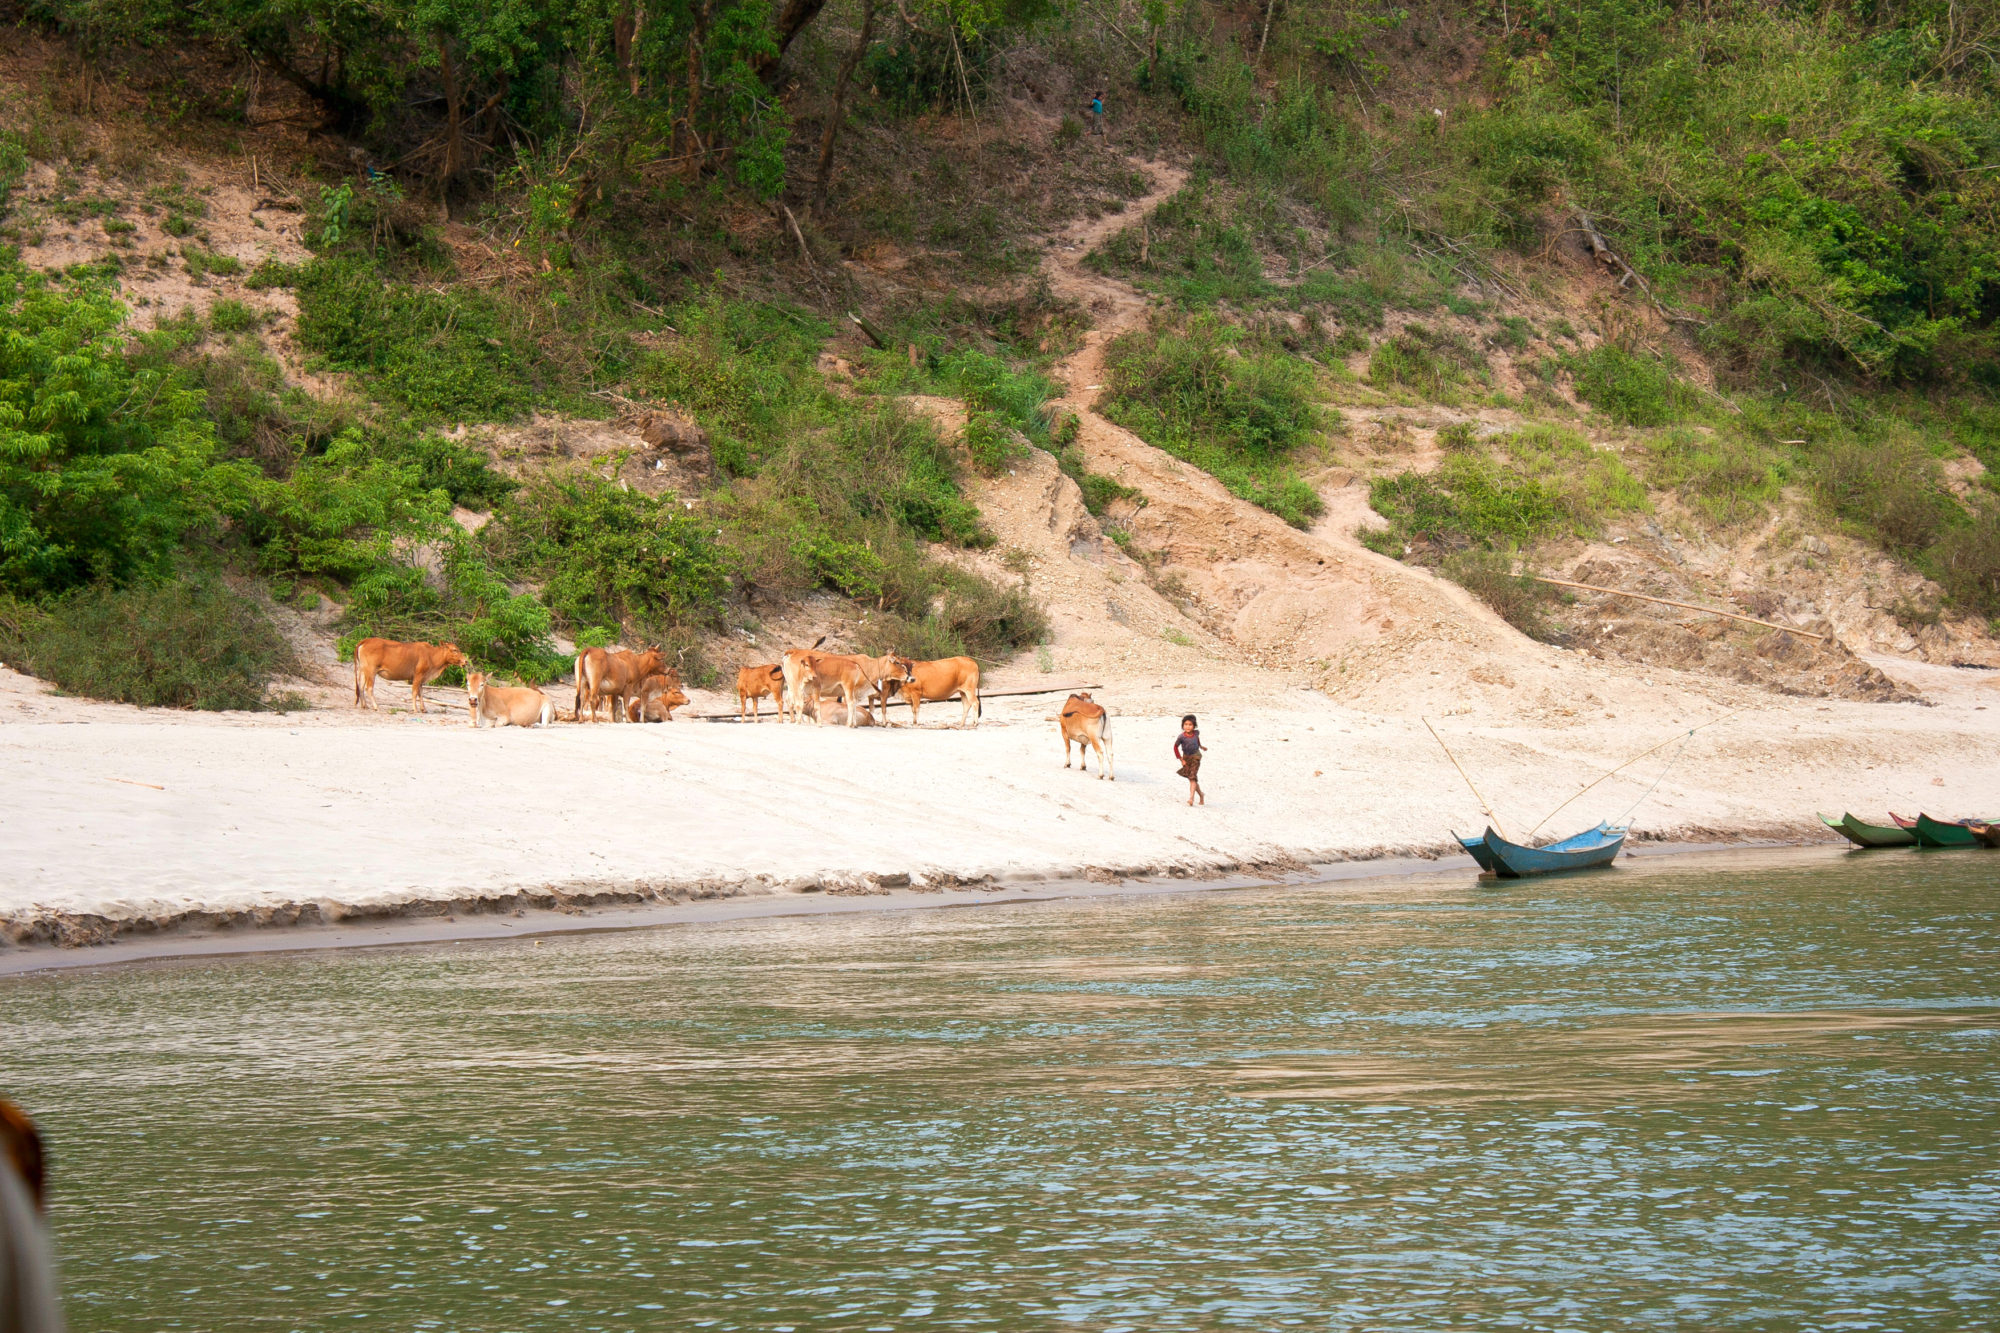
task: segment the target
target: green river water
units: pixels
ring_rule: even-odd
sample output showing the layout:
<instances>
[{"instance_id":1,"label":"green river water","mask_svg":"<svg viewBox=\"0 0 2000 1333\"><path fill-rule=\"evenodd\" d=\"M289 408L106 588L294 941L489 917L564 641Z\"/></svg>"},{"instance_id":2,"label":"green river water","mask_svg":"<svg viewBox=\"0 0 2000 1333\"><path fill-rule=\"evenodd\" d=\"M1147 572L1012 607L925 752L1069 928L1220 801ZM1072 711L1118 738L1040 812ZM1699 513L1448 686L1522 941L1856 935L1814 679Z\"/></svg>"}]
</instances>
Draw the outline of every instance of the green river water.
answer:
<instances>
[{"instance_id":1,"label":"green river water","mask_svg":"<svg viewBox=\"0 0 2000 1333\"><path fill-rule=\"evenodd\" d=\"M72 1330L1127 1329L1968 1329L2000 1327L2000 853L1812 853L1642 858L1609 872L1498 887L1470 875L676 927L526 940L210 959L0 978L0 1086L40 1119L49 1143Z\"/></svg>"}]
</instances>

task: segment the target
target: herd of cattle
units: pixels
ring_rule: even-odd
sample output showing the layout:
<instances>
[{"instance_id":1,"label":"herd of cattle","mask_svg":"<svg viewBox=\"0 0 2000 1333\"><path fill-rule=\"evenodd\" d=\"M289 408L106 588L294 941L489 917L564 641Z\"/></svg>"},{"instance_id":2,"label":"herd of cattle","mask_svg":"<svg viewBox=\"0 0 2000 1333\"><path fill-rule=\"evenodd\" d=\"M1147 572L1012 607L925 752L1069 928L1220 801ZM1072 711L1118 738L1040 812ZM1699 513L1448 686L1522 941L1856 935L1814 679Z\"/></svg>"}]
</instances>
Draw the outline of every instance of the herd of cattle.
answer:
<instances>
[{"instance_id":1,"label":"herd of cattle","mask_svg":"<svg viewBox=\"0 0 2000 1333\"><path fill-rule=\"evenodd\" d=\"M735 678L740 719L761 722L762 699L772 698L779 722L812 719L824 726L839 709L847 726L886 726L889 703L898 696L909 705L914 726L923 702L961 701L961 729L981 719L979 665L968 657L921 661L895 654L875 656L821 652L824 637L811 648L787 650L779 662L740 667ZM464 667L471 725L548 726L559 718L555 702L539 688L497 686L472 667L456 645L369 638L357 644L354 659L354 702L373 709L375 680L408 681L419 712L428 711L422 688L452 666ZM688 701L679 674L657 646L632 651L591 648L578 654L573 671L573 720L596 722L607 706L611 722L665 722ZM1102 778L1111 777L1109 715L1088 693L1070 694L1059 717L1067 769L1073 742L1081 758L1096 748Z\"/></svg>"}]
</instances>

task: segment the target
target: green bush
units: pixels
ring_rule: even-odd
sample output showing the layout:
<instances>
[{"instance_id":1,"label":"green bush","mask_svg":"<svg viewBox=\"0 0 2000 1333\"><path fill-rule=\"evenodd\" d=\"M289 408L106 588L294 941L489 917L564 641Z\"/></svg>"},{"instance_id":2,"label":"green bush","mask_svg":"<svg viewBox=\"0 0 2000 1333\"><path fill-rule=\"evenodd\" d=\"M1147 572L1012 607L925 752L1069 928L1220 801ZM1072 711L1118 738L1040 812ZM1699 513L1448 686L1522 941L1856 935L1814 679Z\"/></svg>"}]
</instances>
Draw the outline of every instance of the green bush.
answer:
<instances>
[{"instance_id":1,"label":"green bush","mask_svg":"<svg viewBox=\"0 0 2000 1333\"><path fill-rule=\"evenodd\" d=\"M301 346L318 354L329 367L358 374L420 421L470 422L512 419L543 395L544 387L531 354L521 349L495 301L476 290L423 288L393 281L374 263L355 257L321 258L303 264L294 277L299 309L297 336Z\"/></svg>"},{"instance_id":2,"label":"green bush","mask_svg":"<svg viewBox=\"0 0 2000 1333\"><path fill-rule=\"evenodd\" d=\"M0 265L0 589L31 594L57 593L93 581L127 582L168 576L182 547L199 533L216 531L223 516L244 504L255 473L243 464L217 462L215 426L206 418L202 394L167 370L135 363L125 355L122 308L112 291L89 279L58 288L9 261Z\"/></svg>"},{"instance_id":3,"label":"green bush","mask_svg":"<svg viewBox=\"0 0 2000 1333\"><path fill-rule=\"evenodd\" d=\"M541 598L563 627L618 625L634 636L655 635L680 625L713 619L729 586L730 557L716 539L715 526L688 513L674 495L650 496L620 488L591 473L545 474L518 492L495 523L483 530L504 569L542 582Z\"/></svg>"},{"instance_id":4,"label":"green bush","mask_svg":"<svg viewBox=\"0 0 2000 1333\"><path fill-rule=\"evenodd\" d=\"M1598 448L1576 430L1554 425L1533 425L1501 437L1496 442L1504 446L1517 472L1545 485L1561 497L1562 507L1579 533L1594 531L1609 514L1644 510L1647 506L1645 487L1631 475L1617 451Z\"/></svg>"},{"instance_id":5,"label":"green bush","mask_svg":"<svg viewBox=\"0 0 2000 1333\"><path fill-rule=\"evenodd\" d=\"M1276 513L1294 526L1305 527L1325 509L1322 500L1291 466L1292 456L1319 437L1322 419L1311 368L1297 359L1257 346L1242 351L1243 333L1203 315L1183 325L1162 325L1120 337L1106 351L1108 394L1101 406L1103 414L1160 448L1215 475L1233 493Z\"/></svg>"},{"instance_id":6,"label":"green bush","mask_svg":"<svg viewBox=\"0 0 2000 1333\"><path fill-rule=\"evenodd\" d=\"M1919 440L1900 432L1877 440L1843 434L1815 452L1808 470L1819 496L1835 514L1875 538L1885 549L1912 557L1934 544L1963 512L1944 487L1940 465Z\"/></svg>"},{"instance_id":7,"label":"green bush","mask_svg":"<svg viewBox=\"0 0 2000 1333\"><path fill-rule=\"evenodd\" d=\"M25 629L24 660L29 670L69 694L148 706L206 710L283 708L291 702L267 698L273 679L305 670L290 645L253 602L210 576L121 588L93 587L62 597Z\"/></svg>"},{"instance_id":8,"label":"green bush","mask_svg":"<svg viewBox=\"0 0 2000 1333\"><path fill-rule=\"evenodd\" d=\"M1369 380L1379 386L1401 384L1436 402L1453 402L1456 387L1472 379L1486 377L1486 361L1464 337L1448 330L1434 330L1420 323L1413 323L1376 346L1369 362Z\"/></svg>"},{"instance_id":9,"label":"green bush","mask_svg":"<svg viewBox=\"0 0 2000 1333\"><path fill-rule=\"evenodd\" d=\"M1783 478L1777 460L1765 447L1741 436L1687 427L1679 427L1647 440L1649 478L1654 486L1675 489L1714 523L1730 525L1751 521L1761 516L1780 493Z\"/></svg>"},{"instance_id":10,"label":"green bush","mask_svg":"<svg viewBox=\"0 0 2000 1333\"><path fill-rule=\"evenodd\" d=\"M479 545L464 533L452 529L432 545L439 552L440 579L415 566L390 559L375 566L352 583L341 642L343 660L351 654L353 643L370 636L457 643L476 668L535 685L566 676L572 661L553 648L551 612L532 595L513 593L489 566ZM455 667L443 679L450 684L460 673ZM586 646L587 631L577 633L578 646Z\"/></svg>"},{"instance_id":11,"label":"green bush","mask_svg":"<svg viewBox=\"0 0 2000 1333\"><path fill-rule=\"evenodd\" d=\"M1691 393L1676 377L1671 366L1658 359L1641 357L1612 344L1601 344L1588 352L1566 358L1565 364L1574 379L1577 396L1621 424L1650 427L1666 425L1684 415L1690 405Z\"/></svg>"},{"instance_id":12,"label":"green bush","mask_svg":"<svg viewBox=\"0 0 2000 1333\"><path fill-rule=\"evenodd\" d=\"M1970 521L1955 525L1930 552L1925 564L1956 605L1989 618L2000 617L2000 501L1988 496L1976 501Z\"/></svg>"},{"instance_id":13,"label":"green bush","mask_svg":"<svg viewBox=\"0 0 2000 1333\"><path fill-rule=\"evenodd\" d=\"M1561 633L1547 618L1547 609L1560 600L1556 590L1525 574L1515 574L1512 557L1497 551L1478 550L1456 553L1441 561L1440 572L1476 595L1504 618L1510 625L1530 637L1546 642L1559 642Z\"/></svg>"},{"instance_id":14,"label":"green bush","mask_svg":"<svg viewBox=\"0 0 2000 1333\"><path fill-rule=\"evenodd\" d=\"M1398 555L1403 542L1425 542L1451 550L1474 545L1522 546L1542 537L1576 531L1569 504L1559 486L1514 474L1486 457L1451 453L1434 473L1407 472L1378 478L1371 484L1370 505L1390 522Z\"/></svg>"},{"instance_id":15,"label":"green bush","mask_svg":"<svg viewBox=\"0 0 2000 1333\"><path fill-rule=\"evenodd\" d=\"M968 410L964 433L965 446L974 464L983 474L994 475L1006 469L1007 464L1025 455L1026 449L1015 432L996 413L980 408L972 408Z\"/></svg>"}]
</instances>

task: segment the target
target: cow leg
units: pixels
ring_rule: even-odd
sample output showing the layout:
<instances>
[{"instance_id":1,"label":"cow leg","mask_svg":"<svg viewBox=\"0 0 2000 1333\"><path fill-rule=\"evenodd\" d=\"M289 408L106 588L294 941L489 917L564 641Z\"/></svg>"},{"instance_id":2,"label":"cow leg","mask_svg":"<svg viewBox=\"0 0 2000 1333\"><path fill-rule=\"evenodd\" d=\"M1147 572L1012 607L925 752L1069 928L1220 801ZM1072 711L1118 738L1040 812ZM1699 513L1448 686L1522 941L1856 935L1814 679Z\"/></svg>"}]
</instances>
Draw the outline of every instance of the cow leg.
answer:
<instances>
[{"instance_id":1,"label":"cow leg","mask_svg":"<svg viewBox=\"0 0 2000 1333\"><path fill-rule=\"evenodd\" d=\"M1065 761L1064 766L1067 771L1071 766L1071 757L1070 753L1071 745L1071 741L1069 737L1065 735L1063 739L1065 754Z\"/></svg>"},{"instance_id":2,"label":"cow leg","mask_svg":"<svg viewBox=\"0 0 2000 1333\"><path fill-rule=\"evenodd\" d=\"M427 712L427 708L422 691L426 678L420 669L413 672L411 683L412 697L419 712L423 713Z\"/></svg>"}]
</instances>

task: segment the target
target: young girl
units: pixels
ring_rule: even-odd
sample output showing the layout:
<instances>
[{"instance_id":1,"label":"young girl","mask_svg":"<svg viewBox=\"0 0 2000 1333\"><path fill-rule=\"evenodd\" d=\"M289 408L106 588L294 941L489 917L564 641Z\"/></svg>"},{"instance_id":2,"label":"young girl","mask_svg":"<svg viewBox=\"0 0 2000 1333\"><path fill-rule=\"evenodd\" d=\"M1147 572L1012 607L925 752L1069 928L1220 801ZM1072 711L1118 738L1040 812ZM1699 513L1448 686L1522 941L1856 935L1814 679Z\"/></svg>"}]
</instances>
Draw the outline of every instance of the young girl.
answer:
<instances>
[{"instance_id":1,"label":"young girl","mask_svg":"<svg viewBox=\"0 0 2000 1333\"><path fill-rule=\"evenodd\" d=\"M1173 754L1182 762L1177 774L1189 780L1190 788L1188 803L1191 807L1199 801L1205 806L1205 796L1197 778L1202 754L1206 751L1200 740L1195 714L1182 717L1180 734L1173 740Z\"/></svg>"}]
</instances>

